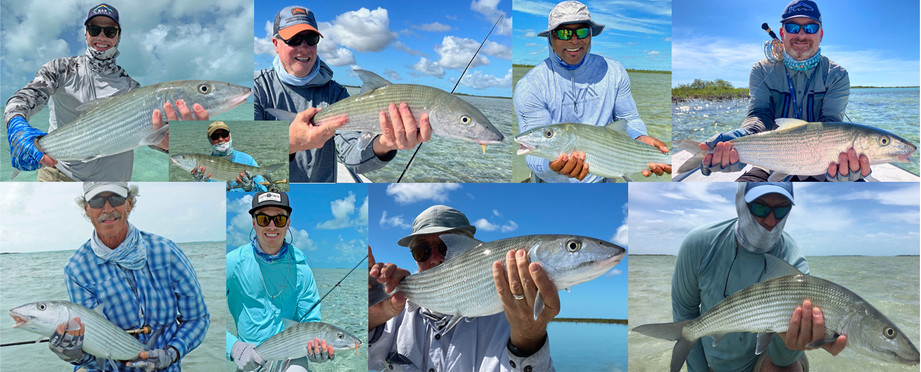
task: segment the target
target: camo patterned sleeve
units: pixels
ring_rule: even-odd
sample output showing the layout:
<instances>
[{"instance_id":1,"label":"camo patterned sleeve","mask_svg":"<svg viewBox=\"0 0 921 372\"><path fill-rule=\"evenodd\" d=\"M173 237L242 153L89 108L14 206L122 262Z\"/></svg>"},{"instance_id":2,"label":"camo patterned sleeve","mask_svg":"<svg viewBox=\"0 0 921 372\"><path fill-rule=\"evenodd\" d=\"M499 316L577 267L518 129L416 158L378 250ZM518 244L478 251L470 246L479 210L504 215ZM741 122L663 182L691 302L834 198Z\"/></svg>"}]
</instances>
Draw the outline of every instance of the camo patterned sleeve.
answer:
<instances>
[{"instance_id":1,"label":"camo patterned sleeve","mask_svg":"<svg viewBox=\"0 0 921 372\"><path fill-rule=\"evenodd\" d=\"M22 116L28 121L32 115L44 108L50 97L61 85L65 81L68 74L73 74L76 70L76 57L54 59L41 67L32 81L12 95L6 103L4 115L4 123L8 123L16 115Z\"/></svg>"}]
</instances>

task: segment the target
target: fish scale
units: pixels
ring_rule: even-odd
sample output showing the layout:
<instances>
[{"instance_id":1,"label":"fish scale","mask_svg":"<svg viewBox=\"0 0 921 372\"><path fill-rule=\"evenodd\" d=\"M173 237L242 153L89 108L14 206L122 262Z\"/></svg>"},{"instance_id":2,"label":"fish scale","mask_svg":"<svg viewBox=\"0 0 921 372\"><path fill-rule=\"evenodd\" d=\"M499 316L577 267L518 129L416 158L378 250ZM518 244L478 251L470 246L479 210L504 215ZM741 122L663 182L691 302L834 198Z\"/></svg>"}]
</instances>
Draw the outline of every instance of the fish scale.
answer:
<instances>
[{"instance_id":1,"label":"fish scale","mask_svg":"<svg viewBox=\"0 0 921 372\"><path fill-rule=\"evenodd\" d=\"M362 344L361 340L348 332L332 325L320 322L306 322L292 325L281 332L267 339L255 347L255 351L265 360L283 360L300 358L307 356L307 343L316 339L325 340L327 344L337 350L350 349L356 348Z\"/></svg>"}]
</instances>

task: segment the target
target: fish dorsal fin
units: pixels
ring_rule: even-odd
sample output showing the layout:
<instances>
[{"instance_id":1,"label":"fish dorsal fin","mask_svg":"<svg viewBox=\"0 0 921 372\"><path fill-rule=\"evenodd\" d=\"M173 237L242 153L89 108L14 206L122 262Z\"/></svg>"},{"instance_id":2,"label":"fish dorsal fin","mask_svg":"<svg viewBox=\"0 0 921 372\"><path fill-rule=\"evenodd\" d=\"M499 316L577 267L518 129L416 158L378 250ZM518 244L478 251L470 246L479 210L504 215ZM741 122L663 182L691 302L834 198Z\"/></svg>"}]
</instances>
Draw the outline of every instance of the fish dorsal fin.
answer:
<instances>
[{"instance_id":1,"label":"fish dorsal fin","mask_svg":"<svg viewBox=\"0 0 921 372\"><path fill-rule=\"evenodd\" d=\"M445 244L447 248L447 253L445 257L445 262L467 251L482 244L483 242L467 236L468 235L450 233L452 234L444 234L440 236L441 239Z\"/></svg>"},{"instance_id":2,"label":"fish dorsal fin","mask_svg":"<svg viewBox=\"0 0 921 372\"><path fill-rule=\"evenodd\" d=\"M784 276L802 274L796 267L781 259L771 254L764 254L765 262L765 270L761 281Z\"/></svg>"},{"instance_id":3,"label":"fish dorsal fin","mask_svg":"<svg viewBox=\"0 0 921 372\"><path fill-rule=\"evenodd\" d=\"M779 118L774 120L779 130L780 129L808 123L805 121L800 119L792 118Z\"/></svg>"},{"instance_id":4,"label":"fish dorsal fin","mask_svg":"<svg viewBox=\"0 0 921 372\"><path fill-rule=\"evenodd\" d=\"M387 85L392 85L392 83L380 76L370 71L361 69L356 69L354 71L362 81L361 94Z\"/></svg>"},{"instance_id":5,"label":"fish dorsal fin","mask_svg":"<svg viewBox=\"0 0 921 372\"><path fill-rule=\"evenodd\" d=\"M284 326L283 330L299 324L298 322L291 319L284 318L280 319L282 320Z\"/></svg>"},{"instance_id":6,"label":"fish dorsal fin","mask_svg":"<svg viewBox=\"0 0 921 372\"><path fill-rule=\"evenodd\" d=\"M105 103L113 99L114 97L108 97L96 99L92 101L86 102L76 107L75 110L81 114L88 111L100 106Z\"/></svg>"},{"instance_id":7,"label":"fish dorsal fin","mask_svg":"<svg viewBox=\"0 0 921 372\"><path fill-rule=\"evenodd\" d=\"M105 304L104 303L100 303L95 307L92 310L104 317L106 317L104 313Z\"/></svg>"},{"instance_id":8,"label":"fish dorsal fin","mask_svg":"<svg viewBox=\"0 0 921 372\"><path fill-rule=\"evenodd\" d=\"M146 145L158 145L168 134L169 126L166 122L163 126L148 135L140 141L139 145L143 146Z\"/></svg>"},{"instance_id":9,"label":"fish dorsal fin","mask_svg":"<svg viewBox=\"0 0 921 372\"><path fill-rule=\"evenodd\" d=\"M266 108L265 111L276 118L276 120L280 121L293 122L297 114L289 111L272 108Z\"/></svg>"},{"instance_id":10,"label":"fish dorsal fin","mask_svg":"<svg viewBox=\"0 0 921 372\"><path fill-rule=\"evenodd\" d=\"M605 128L609 130L626 134L627 120L623 119L619 119L605 125Z\"/></svg>"}]
</instances>

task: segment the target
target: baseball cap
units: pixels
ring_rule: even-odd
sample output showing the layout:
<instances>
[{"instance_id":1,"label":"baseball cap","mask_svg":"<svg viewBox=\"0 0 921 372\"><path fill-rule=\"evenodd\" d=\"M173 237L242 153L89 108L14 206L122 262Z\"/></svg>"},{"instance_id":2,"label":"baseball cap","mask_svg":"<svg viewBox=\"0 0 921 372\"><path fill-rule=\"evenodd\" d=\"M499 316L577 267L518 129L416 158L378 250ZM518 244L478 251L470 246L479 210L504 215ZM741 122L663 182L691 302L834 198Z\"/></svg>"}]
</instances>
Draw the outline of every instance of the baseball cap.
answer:
<instances>
[{"instance_id":1,"label":"baseball cap","mask_svg":"<svg viewBox=\"0 0 921 372\"><path fill-rule=\"evenodd\" d=\"M207 135L210 136L216 131L219 130L225 130L229 132L229 127L222 121L215 121L208 126L207 131Z\"/></svg>"},{"instance_id":2,"label":"baseball cap","mask_svg":"<svg viewBox=\"0 0 921 372\"><path fill-rule=\"evenodd\" d=\"M275 18L273 28L274 35L278 35L285 40L292 38L296 34L306 30L317 32L322 37L323 35L318 31L317 24L315 17L312 11L304 7L296 6L290 6L284 8L278 12Z\"/></svg>"},{"instance_id":3,"label":"baseball cap","mask_svg":"<svg viewBox=\"0 0 921 372\"><path fill-rule=\"evenodd\" d=\"M780 194L788 198L791 202L795 204L794 200L792 183L788 182L750 182L746 184L744 201L750 203L760 197L767 194L774 193Z\"/></svg>"},{"instance_id":4,"label":"baseball cap","mask_svg":"<svg viewBox=\"0 0 921 372\"><path fill-rule=\"evenodd\" d=\"M290 214L293 211L289 204L288 198L285 192L258 192L253 196L251 209L249 210L249 214L253 215L259 209L272 206L284 209Z\"/></svg>"},{"instance_id":5,"label":"baseball cap","mask_svg":"<svg viewBox=\"0 0 921 372\"><path fill-rule=\"evenodd\" d=\"M549 36L552 31L556 29L561 25L584 23L588 23L592 31L592 36L598 36L606 26L592 22L590 13L585 5L577 1L564 1L556 5L551 11L548 18L548 29L539 33L538 36L545 37Z\"/></svg>"},{"instance_id":6,"label":"baseball cap","mask_svg":"<svg viewBox=\"0 0 921 372\"><path fill-rule=\"evenodd\" d=\"M128 184L125 182L84 182L83 188L84 192L84 200L90 200L101 193L110 192L126 198L128 194Z\"/></svg>"},{"instance_id":7,"label":"baseball cap","mask_svg":"<svg viewBox=\"0 0 921 372\"><path fill-rule=\"evenodd\" d=\"M814 1L808 0L794 0L786 6L782 15L781 23L784 23L793 18L809 18L821 23L821 15L818 6Z\"/></svg>"},{"instance_id":8,"label":"baseball cap","mask_svg":"<svg viewBox=\"0 0 921 372\"><path fill-rule=\"evenodd\" d=\"M407 247L415 236L428 234L439 233L454 230L464 230L473 234L476 230L475 226L470 225L469 221L463 213L453 208L442 205L435 205L427 209L421 213L415 218L411 234L398 240L399 245Z\"/></svg>"},{"instance_id":9,"label":"baseball cap","mask_svg":"<svg viewBox=\"0 0 921 372\"><path fill-rule=\"evenodd\" d=\"M104 3L100 3L89 10L87 17L84 23L84 26L88 24L92 18L99 16L104 16L109 18L116 22L120 26L118 11L112 6Z\"/></svg>"}]
</instances>

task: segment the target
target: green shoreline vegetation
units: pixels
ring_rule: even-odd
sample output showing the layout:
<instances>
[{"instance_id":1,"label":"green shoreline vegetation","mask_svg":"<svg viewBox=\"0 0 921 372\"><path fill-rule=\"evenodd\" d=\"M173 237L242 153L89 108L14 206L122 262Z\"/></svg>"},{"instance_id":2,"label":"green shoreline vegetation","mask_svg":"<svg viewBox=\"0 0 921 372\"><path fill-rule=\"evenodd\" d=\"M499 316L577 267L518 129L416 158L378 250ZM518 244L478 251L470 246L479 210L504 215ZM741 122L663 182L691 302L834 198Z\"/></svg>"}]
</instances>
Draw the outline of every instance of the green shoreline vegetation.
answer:
<instances>
[{"instance_id":1,"label":"green shoreline vegetation","mask_svg":"<svg viewBox=\"0 0 921 372\"><path fill-rule=\"evenodd\" d=\"M700 79L696 79L690 84L681 84L672 89L672 99L673 103L694 99L715 100L719 101L743 98L747 98L750 91L746 88L734 88L730 82L721 79L717 79L713 81L705 81Z\"/></svg>"}]
</instances>

